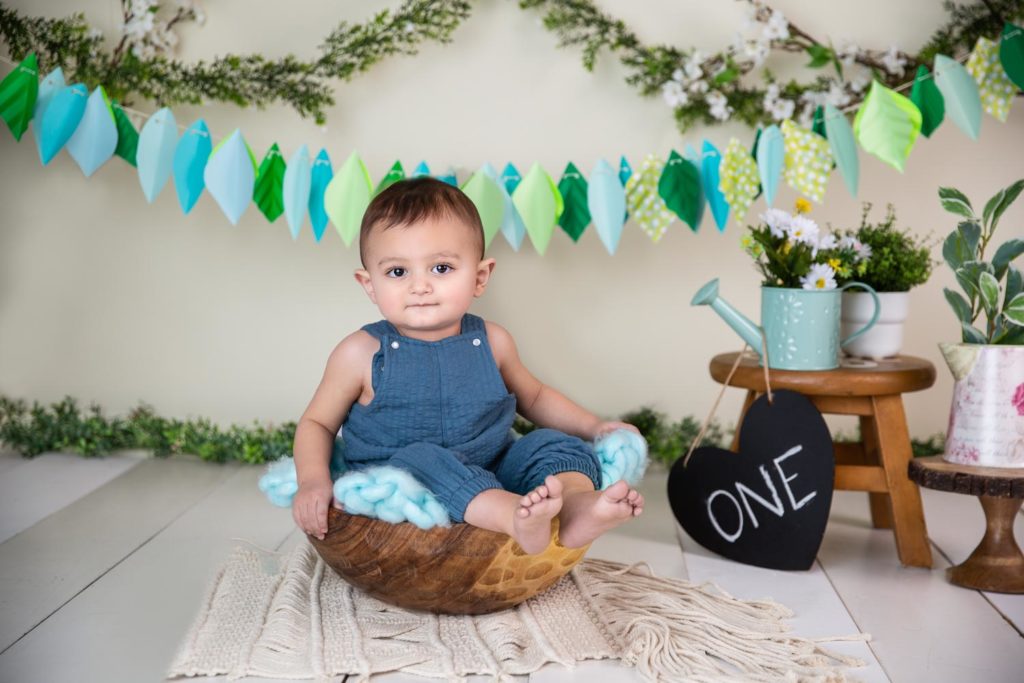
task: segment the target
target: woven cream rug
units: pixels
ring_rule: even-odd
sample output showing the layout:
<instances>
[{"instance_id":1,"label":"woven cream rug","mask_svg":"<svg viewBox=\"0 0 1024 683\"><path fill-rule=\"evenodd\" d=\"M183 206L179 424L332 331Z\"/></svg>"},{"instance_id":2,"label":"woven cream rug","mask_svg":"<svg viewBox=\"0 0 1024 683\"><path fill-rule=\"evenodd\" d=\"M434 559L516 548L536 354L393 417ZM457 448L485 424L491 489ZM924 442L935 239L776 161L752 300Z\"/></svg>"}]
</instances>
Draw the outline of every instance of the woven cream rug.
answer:
<instances>
[{"instance_id":1,"label":"woven cream rug","mask_svg":"<svg viewBox=\"0 0 1024 683\"><path fill-rule=\"evenodd\" d=\"M347 673L362 681L375 673L398 671L449 680L476 673L498 678L532 673L550 662L568 666L587 659L620 659L653 681L844 681L844 667L864 665L861 661L824 650L821 642L787 635L784 619L792 615L786 607L772 601L740 601L713 586L654 577L644 565L627 566L603 560L585 560L546 592L510 610L483 616L440 616L393 607L353 588L326 566L308 543L283 556L237 547L215 577L200 612L174 659L168 677L228 675L229 680L251 676L286 679L342 680ZM860 635L826 640L864 639Z\"/></svg>"}]
</instances>

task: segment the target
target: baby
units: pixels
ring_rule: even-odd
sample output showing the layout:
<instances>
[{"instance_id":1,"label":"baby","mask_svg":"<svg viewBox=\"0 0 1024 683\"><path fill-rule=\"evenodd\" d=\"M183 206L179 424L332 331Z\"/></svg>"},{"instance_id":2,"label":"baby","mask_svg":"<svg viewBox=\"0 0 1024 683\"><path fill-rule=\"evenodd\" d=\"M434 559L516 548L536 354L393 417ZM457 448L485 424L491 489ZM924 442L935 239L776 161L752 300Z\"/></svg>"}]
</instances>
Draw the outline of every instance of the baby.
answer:
<instances>
[{"instance_id":1,"label":"baby","mask_svg":"<svg viewBox=\"0 0 1024 683\"><path fill-rule=\"evenodd\" d=\"M366 326L343 339L330 354L322 380L298 424L293 449L299 487L291 506L296 523L305 533L324 539L333 490L328 463L340 425L349 469L385 464L407 470L436 496L453 520L513 536L527 554L543 552L551 540L553 517L560 517L559 543L568 548L585 546L604 532L643 512L643 497L622 479L602 492L600 464L590 443L598 436L622 427L640 433L633 425L603 421L534 377L520 360L513 338L503 327L467 313L474 298L483 295L496 261L485 257L482 223L473 202L457 188L432 178L424 177L396 182L373 199L363 217L360 236L361 268L354 275L385 319ZM516 411L542 428L514 440L510 432Z\"/></svg>"}]
</instances>

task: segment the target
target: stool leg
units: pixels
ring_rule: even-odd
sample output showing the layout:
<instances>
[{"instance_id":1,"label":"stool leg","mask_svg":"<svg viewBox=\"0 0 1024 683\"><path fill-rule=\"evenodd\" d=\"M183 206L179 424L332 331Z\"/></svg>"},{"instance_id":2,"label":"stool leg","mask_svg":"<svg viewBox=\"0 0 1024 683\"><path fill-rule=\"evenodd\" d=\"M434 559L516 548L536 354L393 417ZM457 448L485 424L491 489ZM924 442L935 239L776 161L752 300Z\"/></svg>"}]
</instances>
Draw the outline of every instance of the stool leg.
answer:
<instances>
[{"instance_id":1,"label":"stool leg","mask_svg":"<svg viewBox=\"0 0 1024 683\"><path fill-rule=\"evenodd\" d=\"M731 447L731 451L738 452L739 450L739 436L741 427L746 413L752 404L756 399L758 395L756 391L752 390L748 390L740 413Z\"/></svg>"},{"instance_id":2,"label":"stool leg","mask_svg":"<svg viewBox=\"0 0 1024 683\"><path fill-rule=\"evenodd\" d=\"M885 471L892 506L892 519L899 559L903 565L929 568L933 565L919 489L908 477L908 468L912 453L909 435L901 395L872 396L875 430L881 463Z\"/></svg>"},{"instance_id":3,"label":"stool leg","mask_svg":"<svg viewBox=\"0 0 1024 683\"><path fill-rule=\"evenodd\" d=\"M986 518L986 532L981 542L966 561L957 566L947 569L947 576L952 583L966 587L989 591L1024 594L1024 556L1014 538L1013 523L1022 503L1021 499L979 496Z\"/></svg>"},{"instance_id":4,"label":"stool leg","mask_svg":"<svg viewBox=\"0 0 1024 683\"><path fill-rule=\"evenodd\" d=\"M881 529L892 529L892 507L891 497L886 493L868 492L873 527ZM869 416L861 416L860 421L861 440L865 455L866 464L875 465L882 465L876 435L876 427L874 419Z\"/></svg>"}]
</instances>

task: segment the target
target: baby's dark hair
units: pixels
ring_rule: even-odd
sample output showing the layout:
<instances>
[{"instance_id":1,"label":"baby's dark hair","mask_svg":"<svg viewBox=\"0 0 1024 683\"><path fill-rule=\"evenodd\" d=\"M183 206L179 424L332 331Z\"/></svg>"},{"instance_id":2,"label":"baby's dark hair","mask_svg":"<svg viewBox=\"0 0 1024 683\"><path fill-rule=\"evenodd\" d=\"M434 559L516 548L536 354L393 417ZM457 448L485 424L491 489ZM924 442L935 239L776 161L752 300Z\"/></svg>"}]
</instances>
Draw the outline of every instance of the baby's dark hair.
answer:
<instances>
[{"instance_id":1,"label":"baby's dark hair","mask_svg":"<svg viewBox=\"0 0 1024 683\"><path fill-rule=\"evenodd\" d=\"M360 232L360 256L364 269L366 265L365 245L371 232L375 229L386 230L397 226L408 225L427 219L448 218L459 221L472 231L479 244L481 260L484 254L484 235L481 219L473 202L457 187L431 177L423 176L396 182L384 190L371 201L363 216Z\"/></svg>"}]
</instances>

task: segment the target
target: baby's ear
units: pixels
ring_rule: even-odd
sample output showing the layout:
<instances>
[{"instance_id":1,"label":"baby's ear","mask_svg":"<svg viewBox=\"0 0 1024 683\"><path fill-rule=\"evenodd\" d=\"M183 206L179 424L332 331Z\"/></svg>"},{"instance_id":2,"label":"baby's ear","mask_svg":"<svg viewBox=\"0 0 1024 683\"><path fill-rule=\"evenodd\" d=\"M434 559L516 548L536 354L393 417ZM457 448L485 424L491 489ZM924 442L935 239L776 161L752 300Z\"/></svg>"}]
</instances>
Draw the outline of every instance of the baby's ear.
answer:
<instances>
[{"instance_id":1,"label":"baby's ear","mask_svg":"<svg viewBox=\"0 0 1024 683\"><path fill-rule=\"evenodd\" d=\"M478 297L482 295L487 285L495 267L496 263L495 259L491 258L479 261L476 277L476 286L474 296Z\"/></svg>"},{"instance_id":2,"label":"baby's ear","mask_svg":"<svg viewBox=\"0 0 1024 683\"><path fill-rule=\"evenodd\" d=\"M356 280L364 289L372 303L376 304L375 294L371 278L367 270L362 269L358 269L353 273Z\"/></svg>"}]
</instances>

